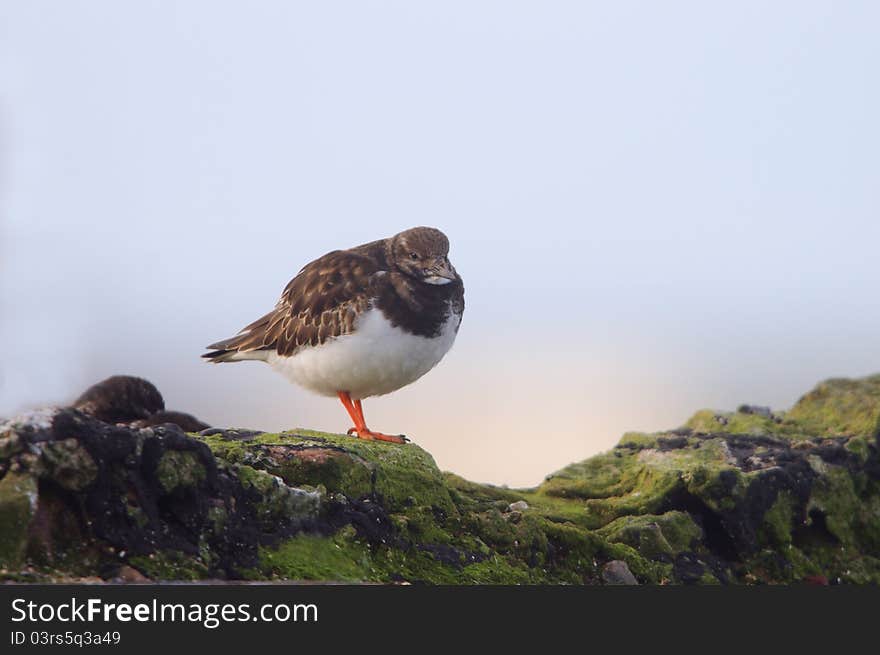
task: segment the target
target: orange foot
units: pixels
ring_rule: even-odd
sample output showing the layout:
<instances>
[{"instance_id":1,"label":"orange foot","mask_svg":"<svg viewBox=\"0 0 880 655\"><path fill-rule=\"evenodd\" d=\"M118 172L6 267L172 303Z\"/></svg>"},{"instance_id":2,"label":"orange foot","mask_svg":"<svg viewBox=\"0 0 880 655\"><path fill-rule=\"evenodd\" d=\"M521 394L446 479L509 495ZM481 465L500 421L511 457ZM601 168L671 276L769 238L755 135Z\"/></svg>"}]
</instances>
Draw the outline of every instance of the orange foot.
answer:
<instances>
[{"instance_id":1,"label":"orange foot","mask_svg":"<svg viewBox=\"0 0 880 655\"><path fill-rule=\"evenodd\" d=\"M365 428L360 430L356 427L352 427L347 432L348 436L354 434L360 439L385 441L395 443L405 443L410 440L404 435L389 435L379 432L375 432Z\"/></svg>"},{"instance_id":2,"label":"orange foot","mask_svg":"<svg viewBox=\"0 0 880 655\"><path fill-rule=\"evenodd\" d=\"M360 400L352 400L349 393L345 391L338 391L338 397L346 409L355 425L347 431L348 435L356 434L358 438L368 440L376 440L402 444L409 441L405 435L389 435L382 433L369 430L366 425Z\"/></svg>"}]
</instances>

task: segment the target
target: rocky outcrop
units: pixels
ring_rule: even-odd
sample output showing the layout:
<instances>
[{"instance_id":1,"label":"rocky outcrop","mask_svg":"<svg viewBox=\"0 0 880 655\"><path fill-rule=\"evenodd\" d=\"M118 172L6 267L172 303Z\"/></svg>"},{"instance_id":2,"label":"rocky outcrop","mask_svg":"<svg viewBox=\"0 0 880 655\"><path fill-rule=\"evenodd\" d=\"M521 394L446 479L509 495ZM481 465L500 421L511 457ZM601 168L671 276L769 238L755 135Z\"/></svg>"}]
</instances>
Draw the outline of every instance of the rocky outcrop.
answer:
<instances>
[{"instance_id":1,"label":"rocky outcrop","mask_svg":"<svg viewBox=\"0 0 880 655\"><path fill-rule=\"evenodd\" d=\"M833 380L819 385L786 414L746 405L735 412L699 411L683 428L655 434L627 434L613 450L560 470L535 489L515 490L472 483L438 469L429 454L417 446L371 442L299 429L277 434L208 428L188 435L178 421L161 422L164 403L142 384L116 379L113 386L128 391L134 411L112 393L63 409L45 410L0 423L0 579L26 581L96 580L265 579L466 584L852 583L880 583L880 376L861 380ZM113 416L94 409L111 408Z\"/></svg>"}]
</instances>

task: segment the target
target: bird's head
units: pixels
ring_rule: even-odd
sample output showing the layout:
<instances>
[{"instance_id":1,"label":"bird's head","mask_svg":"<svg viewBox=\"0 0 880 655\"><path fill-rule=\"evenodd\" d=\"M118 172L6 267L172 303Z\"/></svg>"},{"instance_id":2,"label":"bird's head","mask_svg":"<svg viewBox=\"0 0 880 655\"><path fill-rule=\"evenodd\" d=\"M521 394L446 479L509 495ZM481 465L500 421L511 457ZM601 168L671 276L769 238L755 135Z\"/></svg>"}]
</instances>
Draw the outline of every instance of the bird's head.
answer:
<instances>
[{"instance_id":1,"label":"bird's head","mask_svg":"<svg viewBox=\"0 0 880 655\"><path fill-rule=\"evenodd\" d=\"M397 234L391 240L391 258L394 264L402 273L423 283L434 285L445 285L457 279L457 273L448 258L449 242L446 236L438 229L427 227L416 227Z\"/></svg>"}]
</instances>

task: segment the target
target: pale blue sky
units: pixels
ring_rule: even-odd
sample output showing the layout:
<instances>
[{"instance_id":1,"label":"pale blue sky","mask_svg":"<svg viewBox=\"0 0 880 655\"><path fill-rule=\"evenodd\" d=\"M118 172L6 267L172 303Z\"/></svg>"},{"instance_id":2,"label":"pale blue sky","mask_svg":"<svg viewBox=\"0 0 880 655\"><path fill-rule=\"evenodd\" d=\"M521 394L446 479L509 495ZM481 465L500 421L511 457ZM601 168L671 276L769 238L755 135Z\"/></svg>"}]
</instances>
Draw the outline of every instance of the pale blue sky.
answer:
<instances>
[{"instance_id":1,"label":"pale blue sky","mask_svg":"<svg viewBox=\"0 0 880 655\"><path fill-rule=\"evenodd\" d=\"M879 372L880 114L880 4L869 2L335 2L33 2L0 2L0 338L6 346L0 368L0 416L36 404L67 401L93 381L114 373L140 374L156 382L171 407L191 411L211 423L275 429L299 425L337 431L349 427L342 407L302 391L258 363L211 367L198 360L203 345L229 335L270 308L288 279L305 263L331 249L353 245L417 225L440 226L452 240L452 259L466 281L467 309L457 345L441 365L413 387L364 405L376 429L407 433L432 452L442 467L474 479L514 485L537 484L544 474L611 446L624 430L675 427L699 406L731 408L743 401L785 407L821 377Z\"/></svg>"}]
</instances>

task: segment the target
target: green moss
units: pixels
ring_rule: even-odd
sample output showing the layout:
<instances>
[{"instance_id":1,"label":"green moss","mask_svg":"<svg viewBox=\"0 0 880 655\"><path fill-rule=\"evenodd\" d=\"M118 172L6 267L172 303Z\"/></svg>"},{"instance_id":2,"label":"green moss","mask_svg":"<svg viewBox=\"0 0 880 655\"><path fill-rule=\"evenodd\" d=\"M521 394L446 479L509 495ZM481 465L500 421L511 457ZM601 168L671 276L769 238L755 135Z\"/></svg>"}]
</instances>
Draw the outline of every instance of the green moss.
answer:
<instances>
[{"instance_id":1,"label":"green moss","mask_svg":"<svg viewBox=\"0 0 880 655\"><path fill-rule=\"evenodd\" d=\"M62 487L71 491L80 491L91 485L97 476L98 468L93 458L76 439L66 439L59 441L49 442L41 446L42 456L39 460L39 467L38 474L42 477L49 477Z\"/></svg>"},{"instance_id":2,"label":"green moss","mask_svg":"<svg viewBox=\"0 0 880 655\"><path fill-rule=\"evenodd\" d=\"M854 522L855 535L857 544L862 551L873 554L880 554L880 491L875 487L869 495L860 497L859 511ZM880 582L880 576L877 581Z\"/></svg>"},{"instance_id":3,"label":"green moss","mask_svg":"<svg viewBox=\"0 0 880 655\"><path fill-rule=\"evenodd\" d=\"M845 448L850 452L856 455L861 464L865 464L871 455L872 453L874 439L871 437L861 436L849 439L845 444Z\"/></svg>"},{"instance_id":4,"label":"green moss","mask_svg":"<svg viewBox=\"0 0 880 655\"><path fill-rule=\"evenodd\" d=\"M800 425L807 432L818 436L833 435L875 436L880 428L880 374L860 379L831 379L822 383L801 398L787 414L786 418Z\"/></svg>"},{"instance_id":5,"label":"green moss","mask_svg":"<svg viewBox=\"0 0 880 655\"><path fill-rule=\"evenodd\" d=\"M633 548L625 544L608 542L598 534L572 525L545 522L541 527L554 553L565 554L564 560L558 563L552 562L548 572L554 582L576 583L595 582L601 579L601 562L612 560L621 560L625 562L633 574L643 583L659 583L669 572L669 567L655 562L650 561Z\"/></svg>"},{"instance_id":6,"label":"green moss","mask_svg":"<svg viewBox=\"0 0 880 655\"><path fill-rule=\"evenodd\" d=\"M837 580L842 583L866 585L866 584L877 585L880 580L880 559L871 555L855 554L846 560L840 568L840 573Z\"/></svg>"},{"instance_id":7,"label":"green moss","mask_svg":"<svg viewBox=\"0 0 880 655\"><path fill-rule=\"evenodd\" d=\"M794 516L795 501L789 493L784 492L779 494L774 502L764 515L759 533L759 538L762 543L773 547L786 549L791 545Z\"/></svg>"},{"instance_id":8,"label":"green moss","mask_svg":"<svg viewBox=\"0 0 880 655\"><path fill-rule=\"evenodd\" d=\"M686 512L671 511L661 515L623 516L613 521L596 532L611 542L623 543L633 547L641 554L650 559L660 559L664 556L672 556L683 551L691 550L702 537L702 531Z\"/></svg>"},{"instance_id":9,"label":"green moss","mask_svg":"<svg viewBox=\"0 0 880 655\"><path fill-rule=\"evenodd\" d=\"M205 435L190 435L194 438L206 443L216 457L230 463L236 463L244 461L247 454L246 444L251 442L226 438L221 434Z\"/></svg>"},{"instance_id":10,"label":"green moss","mask_svg":"<svg viewBox=\"0 0 880 655\"><path fill-rule=\"evenodd\" d=\"M141 507L128 503L126 506L126 512L130 519L141 529L145 528L149 523L149 518Z\"/></svg>"},{"instance_id":11,"label":"green moss","mask_svg":"<svg viewBox=\"0 0 880 655\"><path fill-rule=\"evenodd\" d=\"M308 518L315 517L318 513L320 505L320 493L288 486L280 478L265 471L255 469L247 465L237 464L231 467L232 471L245 487L253 489L259 493L261 498L257 505L258 518L270 524L275 522L289 520L293 518ZM225 520L225 516L221 517L219 515L215 518Z\"/></svg>"},{"instance_id":12,"label":"green moss","mask_svg":"<svg viewBox=\"0 0 880 655\"><path fill-rule=\"evenodd\" d=\"M11 569L21 566L24 561L28 542L28 530L36 508L37 500L37 484L35 478L25 473L9 472L0 480L0 568Z\"/></svg>"},{"instance_id":13,"label":"green moss","mask_svg":"<svg viewBox=\"0 0 880 655\"><path fill-rule=\"evenodd\" d=\"M322 580L344 582L381 582L404 581L438 584L467 584L491 578L509 580L512 567L498 563L471 570L471 566L457 568L446 565L425 550L415 549L400 550L383 546L370 547L353 539L353 535L343 532L333 537L300 535L286 541L277 549L263 548L260 553L260 568L263 574L290 580Z\"/></svg>"},{"instance_id":14,"label":"green moss","mask_svg":"<svg viewBox=\"0 0 880 655\"><path fill-rule=\"evenodd\" d=\"M390 515L399 535L411 542L426 544L449 544L453 542L454 538L450 531L449 521L437 516L432 509L421 506L408 509L406 513L397 513Z\"/></svg>"},{"instance_id":15,"label":"green moss","mask_svg":"<svg viewBox=\"0 0 880 655\"><path fill-rule=\"evenodd\" d=\"M710 439L685 438L676 434L659 434L654 436L658 448L644 448L637 450L619 448L567 468L548 479L536 492L548 497L584 500L580 506L570 503L562 515L579 525L593 529L601 527L622 516L655 514L666 506L669 498L682 491L698 496L710 507L719 511L731 510L746 491L747 483L738 469L724 440L720 438ZM666 441L674 441L676 447L664 448Z\"/></svg>"},{"instance_id":16,"label":"green moss","mask_svg":"<svg viewBox=\"0 0 880 655\"><path fill-rule=\"evenodd\" d=\"M373 492L373 467L366 461L350 453L336 450L314 448L295 452L276 467L271 467L287 484L298 485L322 486L331 492L341 493L352 499L363 498Z\"/></svg>"},{"instance_id":17,"label":"green moss","mask_svg":"<svg viewBox=\"0 0 880 655\"><path fill-rule=\"evenodd\" d=\"M636 432L626 432L618 442L618 447L623 448L632 448L636 449L647 448L657 448L657 434L648 434Z\"/></svg>"},{"instance_id":18,"label":"green moss","mask_svg":"<svg viewBox=\"0 0 880 655\"><path fill-rule=\"evenodd\" d=\"M642 468L633 464L633 453L624 453L616 450L609 453L604 453L567 467L549 476L539 488L545 494L557 497L591 499L618 496L631 492L639 485Z\"/></svg>"},{"instance_id":19,"label":"green moss","mask_svg":"<svg viewBox=\"0 0 880 655\"><path fill-rule=\"evenodd\" d=\"M700 410L687 421L685 427L701 433L720 433L765 435L776 434L779 430L777 423L771 418L756 414L749 414L741 412L717 412L713 410Z\"/></svg>"},{"instance_id":20,"label":"green moss","mask_svg":"<svg viewBox=\"0 0 880 655\"><path fill-rule=\"evenodd\" d=\"M219 435L204 438L214 453L226 461L244 463L280 476L290 485L323 485L328 491L336 491L352 498L375 494L389 511L396 512L412 506L430 507L449 514L456 511L443 478L432 457L424 450L413 444L398 444L363 440L347 436L298 429L290 432L259 435L247 442L223 440Z\"/></svg>"},{"instance_id":21,"label":"green moss","mask_svg":"<svg viewBox=\"0 0 880 655\"><path fill-rule=\"evenodd\" d=\"M473 483L451 473L442 473L443 482L457 511L462 515L472 512L484 511L490 508L494 508L500 511L506 510L511 503L521 500L527 500L531 506L536 490L516 490L484 484Z\"/></svg>"},{"instance_id":22,"label":"green moss","mask_svg":"<svg viewBox=\"0 0 880 655\"><path fill-rule=\"evenodd\" d=\"M226 527L229 519L229 515L225 507L215 505L209 508L207 516L211 534L215 535L221 535Z\"/></svg>"},{"instance_id":23,"label":"green moss","mask_svg":"<svg viewBox=\"0 0 880 655\"><path fill-rule=\"evenodd\" d=\"M199 558L190 556L178 551L161 551L147 555L132 556L128 559L128 563L148 577L156 581L169 580L197 580L209 578L208 566Z\"/></svg>"},{"instance_id":24,"label":"green moss","mask_svg":"<svg viewBox=\"0 0 880 655\"><path fill-rule=\"evenodd\" d=\"M277 549L262 548L260 552L261 569L271 576L291 580L318 580L356 582L377 579L371 568L370 553L365 546L342 539L307 535L300 535L286 541Z\"/></svg>"},{"instance_id":25,"label":"green moss","mask_svg":"<svg viewBox=\"0 0 880 655\"><path fill-rule=\"evenodd\" d=\"M785 569L778 572L778 574L773 576L768 576L768 579L790 582L802 581L811 576L822 575L822 570L818 564L807 556L801 549L789 544L784 550L763 551L778 563L780 559L785 561ZM778 557L780 552L784 555L782 558Z\"/></svg>"},{"instance_id":26,"label":"green moss","mask_svg":"<svg viewBox=\"0 0 880 655\"><path fill-rule=\"evenodd\" d=\"M692 550L703 537L703 532L688 513L679 511L671 511L655 517L655 521L660 527L673 552L678 553L683 551Z\"/></svg>"},{"instance_id":27,"label":"green moss","mask_svg":"<svg viewBox=\"0 0 880 655\"><path fill-rule=\"evenodd\" d=\"M158 463L156 473L158 481L166 493L171 493L180 488L194 487L201 483L206 477L206 472L196 453L188 451L167 451L161 457Z\"/></svg>"},{"instance_id":28,"label":"green moss","mask_svg":"<svg viewBox=\"0 0 880 655\"><path fill-rule=\"evenodd\" d=\"M853 520L860 512L860 501L855 492L852 477L843 468L826 465L824 474L816 479L807 510L818 510L823 514L826 527L837 539L846 544L853 544L855 539L852 526Z\"/></svg>"},{"instance_id":29,"label":"green moss","mask_svg":"<svg viewBox=\"0 0 880 655\"><path fill-rule=\"evenodd\" d=\"M739 504L744 501L750 478L757 474L744 474L737 468L730 466L699 466L685 474L686 487L689 493L699 498L711 509L719 513L730 512Z\"/></svg>"},{"instance_id":30,"label":"green moss","mask_svg":"<svg viewBox=\"0 0 880 655\"><path fill-rule=\"evenodd\" d=\"M487 559L464 567L459 575L459 579L462 584L509 585L529 584L535 582L535 577L528 567L521 563L513 564L508 560L497 555L495 555Z\"/></svg>"},{"instance_id":31,"label":"green moss","mask_svg":"<svg viewBox=\"0 0 880 655\"><path fill-rule=\"evenodd\" d=\"M636 517L622 517L612 522L598 532L611 542L624 543L631 546L650 559L659 559L664 556L671 556L674 552L657 523L650 520L651 515Z\"/></svg>"}]
</instances>

